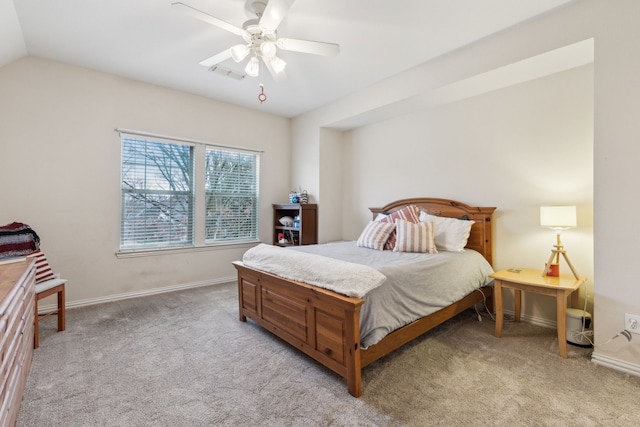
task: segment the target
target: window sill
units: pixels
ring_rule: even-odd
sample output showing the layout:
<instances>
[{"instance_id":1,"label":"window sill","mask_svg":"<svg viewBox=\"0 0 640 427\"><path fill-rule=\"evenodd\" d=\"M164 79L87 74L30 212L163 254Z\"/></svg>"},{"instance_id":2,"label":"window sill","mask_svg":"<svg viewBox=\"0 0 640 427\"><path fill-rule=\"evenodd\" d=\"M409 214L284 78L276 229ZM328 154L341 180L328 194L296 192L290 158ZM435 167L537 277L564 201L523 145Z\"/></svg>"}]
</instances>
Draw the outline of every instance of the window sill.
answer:
<instances>
[{"instance_id":1,"label":"window sill","mask_svg":"<svg viewBox=\"0 0 640 427\"><path fill-rule=\"evenodd\" d=\"M230 242L204 245L173 248L138 249L134 250L125 250L115 252L115 256L119 259L164 255L180 254L198 252L202 252L235 248L246 248L248 249L261 242L256 240L254 241Z\"/></svg>"}]
</instances>

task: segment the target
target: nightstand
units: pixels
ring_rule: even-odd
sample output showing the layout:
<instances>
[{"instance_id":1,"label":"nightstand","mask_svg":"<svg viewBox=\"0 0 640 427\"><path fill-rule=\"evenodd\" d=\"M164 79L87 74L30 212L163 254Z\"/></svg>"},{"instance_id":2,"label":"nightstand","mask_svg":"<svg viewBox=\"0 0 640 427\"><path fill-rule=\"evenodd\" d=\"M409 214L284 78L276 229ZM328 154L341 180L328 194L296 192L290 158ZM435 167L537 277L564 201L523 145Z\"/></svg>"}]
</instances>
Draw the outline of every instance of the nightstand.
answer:
<instances>
[{"instance_id":1,"label":"nightstand","mask_svg":"<svg viewBox=\"0 0 640 427\"><path fill-rule=\"evenodd\" d=\"M566 323L567 297L573 293L572 305L577 305L578 294L574 292L586 281L586 277L581 277L577 280L573 275L563 274L557 277L543 276L542 270L537 270L517 268L508 268L489 275L495 279L494 297L496 314L495 336L499 338L502 334L504 311L503 305L502 288L514 289L515 322L520 322L522 291L548 295L556 297L557 315L557 329L559 350L561 357L567 359Z\"/></svg>"}]
</instances>

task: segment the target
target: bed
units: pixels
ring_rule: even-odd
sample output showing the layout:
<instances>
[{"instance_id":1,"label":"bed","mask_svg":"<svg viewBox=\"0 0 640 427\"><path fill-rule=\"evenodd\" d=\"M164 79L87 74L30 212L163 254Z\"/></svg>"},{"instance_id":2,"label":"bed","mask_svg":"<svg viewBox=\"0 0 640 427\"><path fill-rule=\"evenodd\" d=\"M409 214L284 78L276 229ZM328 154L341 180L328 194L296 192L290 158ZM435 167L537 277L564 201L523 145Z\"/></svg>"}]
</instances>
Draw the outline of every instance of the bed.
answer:
<instances>
[{"instance_id":1,"label":"bed","mask_svg":"<svg viewBox=\"0 0 640 427\"><path fill-rule=\"evenodd\" d=\"M362 393L361 372L363 368L479 302L492 308L492 286L487 286L470 292L454 302L388 333L374 344L365 347L361 345L360 317L365 303L365 298L347 296L322 287L285 278L267 271L250 267L240 260L234 263L238 276L239 312L240 322L250 319L346 379L349 393L358 398ZM432 215L451 218L464 218L474 221L465 248L479 253L490 265L492 261L492 217L495 207L474 207L453 200L433 198L414 198L395 201L380 208L370 208L374 219L380 214L389 214L412 205Z\"/></svg>"}]
</instances>

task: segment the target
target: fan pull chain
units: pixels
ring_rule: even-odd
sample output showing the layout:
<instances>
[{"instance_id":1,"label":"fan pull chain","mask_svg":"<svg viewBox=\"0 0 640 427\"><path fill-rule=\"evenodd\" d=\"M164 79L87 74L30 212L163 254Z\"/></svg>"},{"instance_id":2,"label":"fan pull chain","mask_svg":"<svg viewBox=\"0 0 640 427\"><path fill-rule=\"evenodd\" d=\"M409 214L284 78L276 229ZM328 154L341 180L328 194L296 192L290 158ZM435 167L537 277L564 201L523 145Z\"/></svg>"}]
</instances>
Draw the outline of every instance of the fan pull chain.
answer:
<instances>
[{"instance_id":1,"label":"fan pull chain","mask_svg":"<svg viewBox=\"0 0 640 427\"><path fill-rule=\"evenodd\" d=\"M261 88L261 92L262 93L258 94L258 100L259 100L261 104L267 99L267 95L264 92L264 87L263 83L260 83L259 86Z\"/></svg>"},{"instance_id":2,"label":"fan pull chain","mask_svg":"<svg viewBox=\"0 0 640 427\"><path fill-rule=\"evenodd\" d=\"M264 92L264 88L263 79L264 77L262 64L261 64L259 72L260 76L260 81L259 86L261 90L261 91L258 95L258 99L260 103L261 104L267 100L267 96Z\"/></svg>"}]
</instances>

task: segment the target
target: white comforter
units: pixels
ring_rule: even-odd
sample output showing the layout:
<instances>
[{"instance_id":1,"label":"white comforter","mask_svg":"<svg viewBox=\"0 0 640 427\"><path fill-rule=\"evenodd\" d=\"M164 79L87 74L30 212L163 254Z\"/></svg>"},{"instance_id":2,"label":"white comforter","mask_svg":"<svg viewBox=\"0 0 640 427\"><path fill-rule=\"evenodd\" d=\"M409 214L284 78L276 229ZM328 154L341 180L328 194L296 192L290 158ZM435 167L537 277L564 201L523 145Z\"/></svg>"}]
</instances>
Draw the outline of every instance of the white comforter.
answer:
<instances>
[{"instance_id":1,"label":"white comforter","mask_svg":"<svg viewBox=\"0 0 640 427\"><path fill-rule=\"evenodd\" d=\"M453 303L480 287L490 284L494 280L488 277L493 271L490 265L478 252L468 249L461 252L450 252L442 251L436 254L406 253L387 251L379 251L355 246L355 242L335 242L324 244L294 247L286 250L299 251L371 267L383 274L387 279L383 284L368 291L364 296L365 303L362 308L360 318L361 346L365 348L377 343L390 332Z\"/></svg>"},{"instance_id":2,"label":"white comforter","mask_svg":"<svg viewBox=\"0 0 640 427\"><path fill-rule=\"evenodd\" d=\"M492 279L488 277L493 271L487 261L476 251L449 252L443 251L436 254L408 253L375 250L355 246L355 242L335 242L324 244L283 248L261 244L247 251L242 258L245 264L253 268L273 273L282 277L326 288L350 296L356 296L365 300L360 315L361 347L366 348L377 343L389 333L420 318L430 314L457 301L480 287L490 284Z\"/></svg>"},{"instance_id":3,"label":"white comforter","mask_svg":"<svg viewBox=\"0 0 640 427\"><path fill-rule=\"evenodd\" d=\"M284 278L318 286L349 296L362 298L369 292L382 284L387 279L384 275L374 268L358 263L349 262L324 256L320 256L299 251L288 250L277 246L261 244L248 250L243 256L243 262L248 266L259 270L266 271Z\"/></svg>"}]
</instances>

